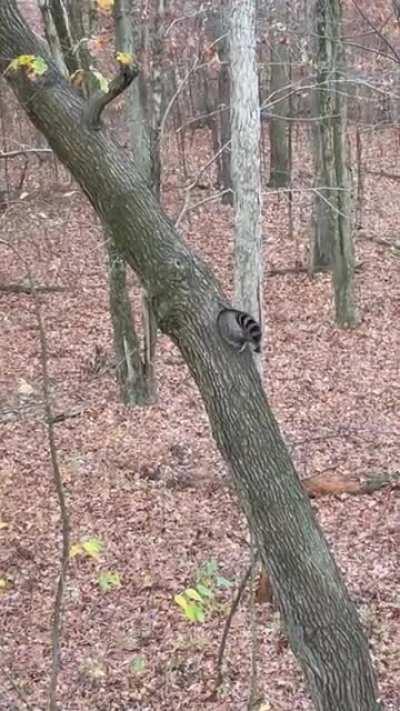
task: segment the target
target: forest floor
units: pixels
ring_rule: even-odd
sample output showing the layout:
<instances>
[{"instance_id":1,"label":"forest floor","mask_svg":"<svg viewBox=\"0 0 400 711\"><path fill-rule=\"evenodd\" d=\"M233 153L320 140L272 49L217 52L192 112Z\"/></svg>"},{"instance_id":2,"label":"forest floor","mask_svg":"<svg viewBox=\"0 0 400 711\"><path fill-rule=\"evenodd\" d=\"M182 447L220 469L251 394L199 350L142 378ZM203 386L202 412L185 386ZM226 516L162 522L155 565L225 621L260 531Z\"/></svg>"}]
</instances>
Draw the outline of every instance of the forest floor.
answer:
<instances>
[{"instance_id":1,"label":"forest floor","mask_svg":"<svg viewBox=\"0 0 400 711\"><path fill-rule=\"evenodd\" d=\"M80 554L71 559L66 592L60 683L61 708L66 711L127 709L207 709L240 711L247 708L251 662L251 612L247 588L232 624L224 660L224 682L213 696L218 648L231 599L249 563L248 532L222 462L212 440L204 407L180 354L167 338L160 336L157 353L158 404L146 409L128 409L120 404L114 375L105 260L100 224L78 189L53 159L40 164L33 159L21 194L0 216L0 284L21 283L27 275L25 266L3 242L11 240L40 284L64 286L66 291L40 295L48 347L52 402L56 413L78 408L81 414L56 426L57 450L70 513L72 543L98 539L105 545L98 557ZM389 131L369 135L364 154L365 187L362 230L358 232L356 289L362 320L357 330L341 331L334 325L331 280L327 274L310 279L304 272L265 277L265 381L269 399L302 479L318 473L361 478L400 470L400 334L399 183L367 173L378 167L395 174L400 150L397 135ZM0 538L0 579L6 584L0 599L0 710L16 709L45 707L50 665L50 630L60 554L60 519L43 420L39 337L33 296L0 293ZM387 711L400 710L400 492L387 489L369 496L335 495L312 502L366 628ZM303 678L288 647L277 613L265 603L257 606L257 661L261 709L307 711L311 708ZM294 233L288 238L287 196L264 191L265 270L305 265L311 199L310 178L301 148L305 138L301 134L293 184L305 192L294 193ZM190 212L181 225L186 241L202 255L230 294L232 284L232 209L211 201ZM204 624L189 624L173 597L200 579L215 587L215 600ZM173 140L165 149L163 202L171 218L178 214L183 203L182 174ZM209 159L208 134L198 131L190 152L190 177ZM120 576L120 585L104 592L99 583L110 570ZM233 583L231 588L220 587L213 571ZM138 305L138 292L134 277L130 275L133 303ZM207 189L195 191L194 202L210 194L212 179ZM20 131L26 144L29 127L21 118ZM94 365L96 349L100 356L100 371Z\"/></svg>"}]
</instances>

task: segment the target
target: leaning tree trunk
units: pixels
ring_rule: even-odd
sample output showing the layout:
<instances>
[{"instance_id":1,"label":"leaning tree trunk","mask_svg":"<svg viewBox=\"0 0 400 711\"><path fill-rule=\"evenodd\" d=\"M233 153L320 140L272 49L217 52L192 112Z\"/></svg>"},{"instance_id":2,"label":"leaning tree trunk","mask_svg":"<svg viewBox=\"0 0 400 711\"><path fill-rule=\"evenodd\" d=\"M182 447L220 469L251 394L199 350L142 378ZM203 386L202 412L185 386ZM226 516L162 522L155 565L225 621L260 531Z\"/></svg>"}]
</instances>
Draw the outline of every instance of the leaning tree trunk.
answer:
<instances>
[{"instance_id":1,"label":"leaning tree trunk","mask_svg":"<svg viewBox=\"0 0 400 711\"><path fill-rule=\"evenodd\" d=\"M221 339L216 324L219 311L227 303L209 269L184 243L142 179L126 150L118 147L104 130L92 131L82 121L83 101L59 75L44 46L25 24L17 10L15 0L4 0L0 5L0 71L8 66L11 58L21 55L40 55L49 65L40 78L20 69L9 69L6 75L24 108L37 128L44 133L53 149L79 182L107 229L111 231L119 249L139 276L152 301L160 328L177 344L197 383L206 406L214 436L221 452L230 465L242 506L247 516L263 563L270 574L275 596L284 619L290 644L304 671L315 707L321 711L378 711L377 688L367 643L353 603L349 598L341 576L315 518L310 502L301 485L264 393L258 373L248 352L236 353Z\"/></svg>"},{"instance_id":2,"label":"leaning tree trunk","mask_svg":"<svg viewBox=\"0 0 400 711\"><path fill-rule=\"evenodd\" d=\"M290 52L290 43L288 23L288 9L286 0L276 0L272 3L271 18L271 66L270 95L273 108L269 126L270 142L270 178L269 185L276 188L289 186L290 180L289 122L288 122L290 110L289 100Z\"/></svg>"},{"instance_id":3,"label":"leaning tree trunk","mask_svg":"<svg viewBox=\"0 0 400 711\"><path fill-rule=\"evenodd\" d=\"M314 93L314 115L316 119L314 133L315 204L314 223L315 227L311 250L311 272L332 268L335 302L336 323L343 327L354 327L359 321L354 298L354 253L352 233L351 186L349 167L348 142L346 137L347 115L347 101L345 85L345 64L343 44L341 38L342 0L316 0L314 8L315 16L315 33L317 45L317 86Z\"/></svg>"},{"instance_id":4,"label":"leaning tree trunk","mask_svg":"<svg viewBox=\"0 0 400 711\"><path fill-rule=\"evenodd\" d=\"M262 277L263 265L261 223L260 137L260 116L258 79L256 55L255 14L255 0L232 0L229 37L231 76L231 169L235 211L235 301L237 307L249 313L262 324ZM257 361L261 371L261 359L258 355Z\"/></svg>"}]
</instances>

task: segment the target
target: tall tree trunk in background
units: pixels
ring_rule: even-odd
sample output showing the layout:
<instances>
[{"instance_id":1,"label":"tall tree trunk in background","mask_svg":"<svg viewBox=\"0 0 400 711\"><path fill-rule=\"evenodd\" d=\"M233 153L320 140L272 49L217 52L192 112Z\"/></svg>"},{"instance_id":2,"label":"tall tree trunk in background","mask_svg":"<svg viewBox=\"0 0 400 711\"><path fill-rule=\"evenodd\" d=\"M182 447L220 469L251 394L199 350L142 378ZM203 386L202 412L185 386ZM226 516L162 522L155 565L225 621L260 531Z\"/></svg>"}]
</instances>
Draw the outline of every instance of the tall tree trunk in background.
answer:
<instances>
[{"instance_id":1,"label":"tall tree trunk in background","mask_svg":"<svg viewBox=\"0 0 400 711\"><path fill-rule=\"evenodd\" d=\"M142 295L143 354L141 358L136 333L132 334L131 341L134 348L128 353L132 353L132 361L130 369L135 375L134 379L128 379L137 395L141 401L136 404L153 404L157 399L157 387L154 368L157 326L154 314L144 289ZM131 146L140 171L146 184L151 187L159 199L160 195L160 169L154 176L148 125L143 104L143 96L140 92L140 82L133 82L127 90L127 121L129 126ZM115 0L114 7L114 14L116 45L116 50L133 54L135 49L132 12L134 4L132 0ZM126 290L126 264L120 264L116 276L122 290ZM115 304L121 306L121 324L127 323L123 311L131 304L121 291L120 297ZM125 342L119 338L117 342L124 349L121 355L126 354ZM128 374L127 364L122 363L123 377ZM158 145L153 147L159 156L159 140Z\"/></svg>"},{"instance_id":2,"label":"tall tree trunk in background","mask_svg":"<svg viewBox=\"0 0 400 711\"><path fill-rule=\"evenodd\" d=\"M80 68L79 59L77 54L74 50L74 43L71 31L70 20L68 13L68 9L62 0L49 0L49 6L58 36L65 63L67 67L69 74L72 74Z\"/></svg>"},{"instance_id":3,"label":"tall tree trunk in background","mask_svg":"<svg viewBox=\"0 0 400 711\"><path fill-rule=\"evenodd\" d=\"M129 128L130 145L134 153L136 166L142 174L147 184L152 186L152 164L150 142L150 134L145 105L147 90L144 84L146 80L142 72L137 81L131 83L126 92L125 99L127 103L127 116ZM138 0L115 0L113 9L115 28L116 46L123 51L134 54L141 48L139 6Z\"/></svg>"},{"instance_id":4,"label":"tall tree trunk in background","mask_svg":"<svg viewBox=\"0 0 400 711\"><path fill-rule=\"evenodd\" d=\"M154 23L151 30L151 38L150 38L152 62L152 69L150 79L151 92L148 96L147 107L147 122L150 129L150 148L152 171L152 189L158 200L160 200L161 194L161 156L160 133L162 117L163 101L163 77L162 73L163 65L163 49L165 28L164 23L168 0L153 0L153 13Z\"/></svg>"},{"instance_id":5,"label":"tall tree trunk in background","mask_svg":"<svg viewBox=\"0 0 400 711\"><path fill-rule=\"evenodd\" d=\"M248 312L262 324L262 280L263 266L261 212L260 145L261 136L258 75L257 71L255 21L255 0L231 0L231 11L229 36L231 79L231 167L235 212L235 301L238 308ZM257 356L258 367L261 371L261 357Z\"/></svg>"},{"instance_id":6,"label":"tall tree trunk in background","mask_svg":"<svg viewBox=\"0 0 400 711\"><path fill-rule=\"evenodd\" d=\"M262 387L260 378L248 351L236 353L222 340L217 327L218 314L227 301L207 266L185 244L161 209L156 199L139 174L131 157L110 138L106 129L90 130L82 119L84 102L60 76L44 45L29 29L18 12L15 0L3 0L0 4L0 71L6 70L13 58L28 54L42 57L47 64L45 74L33 78L23 68L9 69L6 75L22 105L37 128L45 134L52 148L81 186L108 231L112 233L118 248L138 275L152 300L160 327L179 348L200 390L210 421L211 428L222 456L227 460L262 561L268 571L284 622L289 642L304 672L315 709L321 711L381 711L377 687L367 642L354 605L348 595L342 578L319 527L309 500L302 487Z\"/></svg>"},{"instance_id":7,"label":"tall tree trunk in background","mask_svg":"<svg viewBox=\"0 0 400 711\"><path fill-rule=\"evenodd\" d=\"M332 268L335 304L336 321L340 327L354 327L359 321L354 295L354 252L352 232L351 181L350 177L348 143L346 134L347 120L347 99L344 81L346 76L344 49L341 39L342 13L342 0L315 0L314 11L314 24L317 47L317 87L314 93L314 116L318 119L314 123L314 186L316 190L315 200L314 229L311 250L311 272Z\"/></svg>"},{"instance_id":8,"label":"tall tree trunk in background","mask_svg":"<svg viewBox=\"0 0 400 711\"><path fill-rule=\"evenodd\" d=\"M211 42L217 51L219 62L218 85L218 113L211 126L217 129L217 135L213 137L213 146L217 153L217 181L218 189L223 191L222 203L233 205L231 165L230 101L229 45L227 36L228 26L227 9L225 5L226 0L219 0L219 8L213 8L208 11L206 27Z\"/></svg>"},{"instance_id":9,"label":"tall tree trunk in background","mask_svg":"<svg viewBox=\"0 0 400 711\"><path fill-rule=\"evenodd\" d=\"M269 185L276 188L289 186L291 171L289 149L289 126L288 119L290 111L289 99L290 55L290 42L288 22L288 11L287 0L273 0L271 12L271 67L270 90L271 101L273 101L270 124L270 176Z\"/></svg>"},{"instance_id":10,"label":"tall tree trunk in background","mask_svg":"<svg viewBox=\"0 0 400 711\"><path fill-rule=\"evenodd\" d=\"M46 39L48 43L53 57L61 74L64 76L68 76L68 70L65 63L62 49L58 33L54 22L49 0L37 0L42 17Z\"/></svg>"},{"instance_id":11,"label":"tall tree trunk in background","mask_svg":"<svg viewBox=\"0 0 400 711\"><path fill-rule=\"evenodd\" d=\"M93 59L88 48L87 41L80 41L85 38L89 39L92 22L92 8L88 0L69 0L69 13L72 37L76 45L76 52L79 59L79 65L88 71L93 64Z\"/></svg>"},{"instance_id":12,"label":"tall tree trunk in background","mask_svg":"<svg viewBox=\"0 0 400 711\"><path fill-rule=\"evenodd\" d=\"M126 264L117 249L112 234L105 234L105 243L108 259L109 300L117 378L122 402L127 405L144 405L153 404L156 399L156 388L154 374L154 358L156 327L154 321L144 313L143 320L146 332L144 340L144 359L142 360L139 340L135 330L126 277ZM73 52L78 68L85 70L86 76L85 87L88 93L94 84L90 77L90 71L94 61L85 47L86 43L80 41L85 37L92 17L86 16L84 5L79 0L71 0L62 6L64 29L69 34L68 46L81 49ZM60 25L50 10L51 19L56 27ZM122 51L131 51L131 47L127 48L124 43L118 47ZM122 40L123 32L117 34L117 41ZM123 0L117 1L115 5L122 4ZM91 5L87 4L87 9L89 14ZM42 16L46 21L46 17L42 11Z\"/></svg>"},{"instance_id":13,"label":"tall tree trunk in background","mask_svg":"<svg viewBox=\"0 0 400 711\"><path fill-rule=\"evenodd\" d=\"M121 399L124 404L144 406L155 402L156 394L153 389L149 387L148 371L144 362L142 362L140 341L136 334L133 324L133 315L126 280L127 263L115 245L115 241L111 236L106 242L109 267L109 295L110 313L113 331L114 350L116 361L116 371L120 389Z\"/></svg>"}]
</instances>

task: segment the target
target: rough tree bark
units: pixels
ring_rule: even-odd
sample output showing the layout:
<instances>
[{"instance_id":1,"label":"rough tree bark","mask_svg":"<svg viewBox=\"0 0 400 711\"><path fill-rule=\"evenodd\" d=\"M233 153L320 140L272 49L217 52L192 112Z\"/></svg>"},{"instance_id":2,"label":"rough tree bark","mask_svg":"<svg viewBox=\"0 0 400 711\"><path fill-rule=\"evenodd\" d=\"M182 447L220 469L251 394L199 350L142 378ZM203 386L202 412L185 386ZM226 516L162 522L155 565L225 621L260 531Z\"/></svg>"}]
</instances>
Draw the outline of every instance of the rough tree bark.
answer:
<instances>
[{"instance_id":1,"label":"rough tree bark","mask_svg":"<svg viewBox=\"0 0 400 711\"><path fill-rule=\"evenodd\" d=\"M255 14L255 0L232 0L229 37L231 80L231 168L235 212L235 304L238 308L248 312L262 324L262 273L263 269L261 219L260 138L261 134L260 123L259 92L256 55ZM257 357L258 366L261 370L261 358Z\"/></svg>"},{"instance_id":2,"label":"rough tree bark","mask_svg":"<svg viewBox=\"0 0 400 711\"><path fill-rule=\"evenodd\" d=\"M60 76L41 42L30 32L17 11L15 0L4 0L0 5L0 71L7 67L11 58L23 54L41 55L50 65L42 77L31 77L22 70L9 70L6 76L35 126L46 135L51 146L79 182L107 229L111 231L121 252L139 276L152 301L160 327L179 347L197 383L207 409L213 433L221 453L229 463L242 506L247 516L263 562L267 569L284 619L290 644L304 671L315 707L321 711L376 711L381 708L367 643L354 606L349 598L341 576L315 518L310 502L303 490L262 388L259 376L249 352L235 353L221 339L216 328L216 318L220 308L227 303L211 273L202 261L190 251L161 210L155 198L137 171L126 150L118 147L104 130L91 132L81 124L83 101Z\"/></svg>"},{"instance_id":3,"label":"rough tree bark","mask_svg":"<svg viewBox=\"0 0 400 711\"><path fill-rule=\"evenodd\" d=\"M127 111L127 117L129 124L130 145L135 155L135 163L139 172L141 172L147 183L152 185L152 169L150 135L144 103L144 97L146 93L142 84L143 79L139 79L131 84L126 93ZM132 54L138 50L139 39L138 20L138 7L139 3L133 0L115 0L113 12L115 27L116 45L120 51Z\"/></svg>"},{"instance_id":4,"label":"rough tree bark","mask_svg":"<svg viewBox=\"0 0 400 711\"><path fill-rule=\"evenodd\" d=\"M290 59L288 17L288 9L286 0L275 0L272 5L271 14L272 25L271 30L271 69L270 92L273 102L272 114L269 126L270 130L270 178L269 185L276 188L288 186L290 181L289 136L289 125L287 119L290 111L289 100L289 78L290 74L289 67ZM280 96L281 100L277 101Z\"/></svg>"}]
</instances>

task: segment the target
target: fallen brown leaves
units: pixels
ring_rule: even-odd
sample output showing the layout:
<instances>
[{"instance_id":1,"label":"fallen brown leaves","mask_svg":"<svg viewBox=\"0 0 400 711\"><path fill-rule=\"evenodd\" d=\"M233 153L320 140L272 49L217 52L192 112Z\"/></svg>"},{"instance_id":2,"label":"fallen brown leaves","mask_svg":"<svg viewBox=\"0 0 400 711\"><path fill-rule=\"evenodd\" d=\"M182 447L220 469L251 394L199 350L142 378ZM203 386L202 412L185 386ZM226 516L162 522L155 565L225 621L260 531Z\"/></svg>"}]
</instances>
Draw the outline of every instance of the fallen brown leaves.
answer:
<instances>
[{"instance_id":1,"label":"fallen brown leaves","mask_svg":"<svg viewBox=\"0 0 400 711\"><path fill-rule=\"evenodd\" d=\"M73 542L96 536L105 543L101 561L77 557L72 561L65 607L60 698L64 711L208 708L238 711L246 706L250 641L247 592L233 620L224 665L224 687L211 704L216 657L225 617L217 612L203 625L189 626L173 602L174 595L190 585L204 560L216 559L224 576L238 584L248 562L247 529L228 484L227 473L215 449L202 403L179 353L164 336L159 341L157 367L161 401L147 410L128 410L120 405L112 368L112 344L105 266L99 224L78 192L52 195L52 183L70 184L62 168L49 162L31 173L25 189L38 192L36 201L12 204L0 222L2 238L15 240L32 266L39 283L67 288L62 294L41 294L47 337L54 413L80 412L57 425L57 444L71 516ZM363 264L356 281L364 321L355 332L340 332L333 323L329 275L310 280L304 272L276 275L265 283L266 318L265 385L295 462L344 575L368 631L387 711L400 708L399 545L400 500L394 483L370 496L348 496L362 491L377 473L388 478L399 470L400 263L386 246L362 239L356 247ZM20 704L9 675L35 707L44 707L48 679L50 626L59 553L59 516L51 477L41 406L37 331L30 294L0 294L1 343L0 356L0 463L1 522L0 574L11 582L1 600L0 709ZM276 613L268 606L259 607L260 689L273 711L308 711L310 707L299 671L283 638ZM291 269L305 259L309 213L309 193L295 201L296 240L287 241L287 197L265 194L266 265L269 270ZM232 282L232 210L211 202L193 213L183 227L188 242L202 252L228 291ZM364 217L367 233L391 240L400 219L397 185L367 178ZM179 215L181 178L173 146L164 158L167 210ZM377 149L383 145L386 171L394 171L399 149L389 132L372 137L365 149L365 161L373 166ZM0 282L20 283L25 277L20 265L2 251ZM197 132L190 157L193 171L210 157L206 132ZM106 570L120 573L122 586L103 594L96 577ZM302 185L304 136L298 137L294 180ZM91 364L98 349L107 356L101 372L93 372ZM219 592L219 601L228 608L232 593ZM139 304L137 285L131 276L133 302Z\"/></svg>"}]
</instances>

